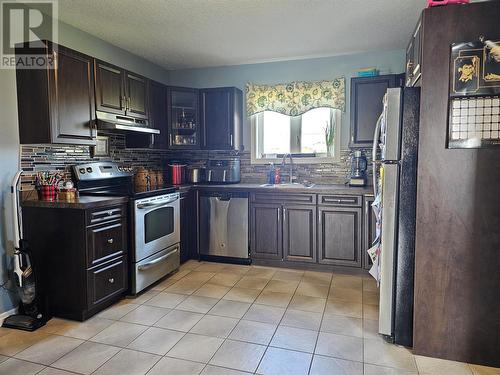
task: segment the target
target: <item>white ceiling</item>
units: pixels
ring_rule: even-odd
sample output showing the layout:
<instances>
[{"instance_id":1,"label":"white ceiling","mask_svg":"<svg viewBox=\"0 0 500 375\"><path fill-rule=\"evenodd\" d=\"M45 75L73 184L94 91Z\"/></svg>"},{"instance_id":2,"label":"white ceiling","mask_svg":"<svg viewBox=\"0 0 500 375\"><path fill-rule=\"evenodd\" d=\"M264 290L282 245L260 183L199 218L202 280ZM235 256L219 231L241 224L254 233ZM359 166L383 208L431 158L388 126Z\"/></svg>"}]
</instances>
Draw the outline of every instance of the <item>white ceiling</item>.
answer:
<instances>
[{"instance_id":1,"label":"white ceiling","mask_svg":"<svg viewBox=\"0 0 500 375\"><path fill-rule=\"evenodd\" d=\"M426 0L59 0L59 18L65 22L168 69L231 65L337 55L359 52L405 48L420 13L426 4Z\"/></svg>"}]
</instances>

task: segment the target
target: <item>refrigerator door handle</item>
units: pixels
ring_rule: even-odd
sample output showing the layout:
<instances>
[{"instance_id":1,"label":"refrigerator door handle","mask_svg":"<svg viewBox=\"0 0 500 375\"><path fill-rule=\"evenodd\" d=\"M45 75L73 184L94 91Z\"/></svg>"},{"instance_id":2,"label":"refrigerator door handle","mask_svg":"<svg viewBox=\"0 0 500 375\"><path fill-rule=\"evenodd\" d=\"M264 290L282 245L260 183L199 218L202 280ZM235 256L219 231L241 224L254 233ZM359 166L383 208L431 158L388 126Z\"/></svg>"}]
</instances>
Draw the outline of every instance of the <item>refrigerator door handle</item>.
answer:
<instances>
[{"instance_id":1,"label":"refrigerator door handle","mask_svg":"<svg viewBox=\"0 0 500 375\"><path fill-rule=\"evenodd\" d=\"M378 193L377 190L377 166L381 161L376 159L377 155L378 141L379 143L381 125L382 117L383 117L383 113L381 113L377 121L374 133L374 137L372 149L372 167L373 171L372 175L373 181L374 196L376 197Z\"/></svg>"}]
</instances>

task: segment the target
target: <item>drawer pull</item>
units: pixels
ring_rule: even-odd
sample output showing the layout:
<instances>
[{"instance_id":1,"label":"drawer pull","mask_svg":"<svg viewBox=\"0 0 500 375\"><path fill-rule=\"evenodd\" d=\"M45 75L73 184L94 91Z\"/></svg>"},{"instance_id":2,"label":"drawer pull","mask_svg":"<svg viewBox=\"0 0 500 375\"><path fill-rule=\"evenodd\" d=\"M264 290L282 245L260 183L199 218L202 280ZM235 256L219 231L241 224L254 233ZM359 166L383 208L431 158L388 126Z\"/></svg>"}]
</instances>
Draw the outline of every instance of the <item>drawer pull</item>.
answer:
<instances>
[{"instance_id":1,"label":"drawer pull","mask_svg":"<svg viewBox=\"0 0 500 375\"><path fill-rule=\"evenodd\" d=\"M108 216L112 216L113 215L113 211L109 211L107 212Z\"/></svg>"},{"instance_id":2,"label":"drawer pull","mask_svg":"<svg viewBox=\"0 0 500 375\"><path fill-rule=\"evenodd\" d=\"M113 244L114 240L115 239L111 238L106 241L110 244Z\"/></svg>"},{"instance_id":3,"label":"drawer pull","mask_svg":"<svg viewBox=\"0 0 500 375\"><path fill-rule=\"evenodd\" d=\"M113 279L115 278L110 278L108 279L109 283L113 284L115 280Z\"/></svg>"}]
</instances>

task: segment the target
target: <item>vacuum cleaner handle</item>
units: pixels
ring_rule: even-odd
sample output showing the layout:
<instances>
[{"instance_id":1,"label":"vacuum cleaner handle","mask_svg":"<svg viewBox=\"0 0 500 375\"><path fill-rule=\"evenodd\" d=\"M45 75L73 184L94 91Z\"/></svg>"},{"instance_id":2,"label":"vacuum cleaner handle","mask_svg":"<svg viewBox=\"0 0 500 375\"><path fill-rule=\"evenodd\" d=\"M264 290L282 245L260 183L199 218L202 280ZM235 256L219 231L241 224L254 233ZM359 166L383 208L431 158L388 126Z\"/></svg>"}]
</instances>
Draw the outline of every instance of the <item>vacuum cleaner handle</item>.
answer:
<instances>
[{"instance_id":1,"label":"vacuum cleaner handle","mask_svg":"<svg viewBox=\"0 0 500 375\"><path fill-rule=\"evenodd\" d=\"M12 181L11 189L13 213L14 229L14 246L16 249L20 249L20 241L22 236L22 232L20 216L20 208L18 198L18 189L17 187L19 183L22 174L22 170L19 170L15 175Z\"/></svg>"},{"instance_id":2,"label":"vacuum cleaner handle","mask_svg":"<svg viewBox=\"0 0 500 375\"><path fill-rule=\"evenodd\" d=\"M22 234L21 231L20 208L18 198L18 184L22 174L20 169L15 175L12 181L11 190L12 206L13 210L14 232L14 245L15 249L14 254L14 269L13 271L16 279L16 283L19 287L23 287L23 268L22 270L23 262L21 248L21 238Z\"/></svg>"}]
</instances>

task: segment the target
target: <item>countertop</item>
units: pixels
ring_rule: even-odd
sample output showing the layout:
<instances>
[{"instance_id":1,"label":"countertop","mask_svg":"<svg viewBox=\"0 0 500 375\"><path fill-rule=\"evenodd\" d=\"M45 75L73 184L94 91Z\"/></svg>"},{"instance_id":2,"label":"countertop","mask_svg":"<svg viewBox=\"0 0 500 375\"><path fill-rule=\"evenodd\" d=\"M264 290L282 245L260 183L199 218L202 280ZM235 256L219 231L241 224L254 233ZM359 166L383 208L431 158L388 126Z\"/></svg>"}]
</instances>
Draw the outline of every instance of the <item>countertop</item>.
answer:
<instances>
[{"instance_id":1,"label":"countertop","mask_svg":"<svg viewBox=\"0 0 500 375\"><path fill-rule=\"evenodd\" d=\"M115 197L81 196L72 201L61 200L47 201L39 200L36 192L26 195L21 202L21 207L31 207L54 208L86 209L103 207L113 205L122 204L128 201L128 197Z\"/></svg>"},{"instance_id":2,"label":"countertop","mask_svg":"<svg viewBox=\"0 0 500 375\"><path fill-rule=\"evenodd\" d=\"M318 184L308 188L304 186L277 187L273 186L263 186L263 184L253 183L238 183L236 184L206 184L182 185L178 186L180 192L185 192L193 188L207 190L227 190L231 191L281 193L279 192L294 193L327 194L367 195L373 195L373 189L371 186L363 187L353 187L343 184Z\"/></svg>"}]
</instances>

